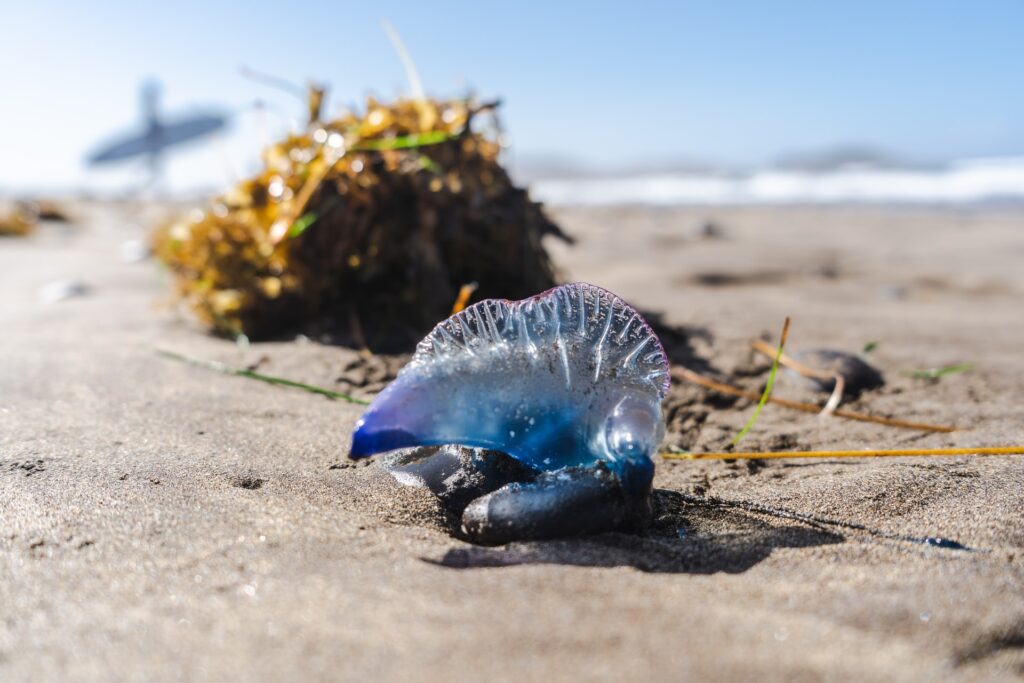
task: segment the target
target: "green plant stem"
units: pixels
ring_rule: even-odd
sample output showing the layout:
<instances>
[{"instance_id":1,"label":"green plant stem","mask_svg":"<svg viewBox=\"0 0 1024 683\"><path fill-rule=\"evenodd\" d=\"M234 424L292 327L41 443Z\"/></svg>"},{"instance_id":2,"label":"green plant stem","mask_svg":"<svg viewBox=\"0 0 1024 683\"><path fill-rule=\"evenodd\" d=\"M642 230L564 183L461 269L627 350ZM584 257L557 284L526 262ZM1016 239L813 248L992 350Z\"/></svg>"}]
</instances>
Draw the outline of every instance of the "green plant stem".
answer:
<instances>
[{"instance_id":1,"label":"green plant stem","mask_svg":"<svg viewBox=\"0 0 1024 683\"><path fill-rule=\"evenodd\" d=\"M737 445L757 421L762 410L769 399L780 362L787 337L790 324L790 319L788 316L785 320L778 348L773 361L767 382L764 390L752 416L740 432L732 439L731 444L733 446Z\"/></svg>"},{"instance_id":2,"label":"green plant stem","mask_svg":"<svg viewBox=\"0 0 1024 683\"><path fill-rule=\"evenodd\" d=\"M289 387L358 405L369 405L369 402L340 392L279 377L264 374L242 368L238 368L219 362L199 358L164 349L157 349L156 353L164 357L180 361L195 366L229 375L248 378L274 385Z\"/></svg>"},{"instance_id":3,"label":"green plant stem","mask_svg":"<svg viewBox=\"0 0 1024 683\"><path fill-rule=\"evenodd\" d=\"M964 372L972 368L973 364L968 362L942 367L923 370L912 371L909 375L913 378L918 379L937 379L946 375Z\"/></svg>"},{"instance_id":4,"label":"green plant stem","mask_svg":"<svg viewBox=\"0 0 1024 683\"><path fill-rule=\"evenodd\" d=\"M417 133L389 138L367 139L355 144L351 149L355 151L378 151L407 149L442 143L458 136L444 131L429 131L421 133Z\"/></svg>"}]
</instances>

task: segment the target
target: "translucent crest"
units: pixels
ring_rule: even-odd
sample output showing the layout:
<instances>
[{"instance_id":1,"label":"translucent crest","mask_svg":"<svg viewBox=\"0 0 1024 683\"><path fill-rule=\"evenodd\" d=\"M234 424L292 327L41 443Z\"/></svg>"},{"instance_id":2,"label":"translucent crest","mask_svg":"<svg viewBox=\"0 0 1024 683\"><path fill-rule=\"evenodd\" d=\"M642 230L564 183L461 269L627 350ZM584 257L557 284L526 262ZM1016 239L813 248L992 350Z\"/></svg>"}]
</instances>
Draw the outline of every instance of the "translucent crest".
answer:
<instances>
[{"instance_id":1,"label":"translucent crest","mask_svg":"<svg viewBox=\"0 0 1024 683\"><path fill-rule=\"evenodd\" d=\"M418 367L433 372L458 372L478 364L482 356L493 362L505 362L521 371L524 360L543 369L557 368L568 390L585 390L589 386L608 381L632 384L653 389L663 399L669 385L668 362L660 341L639 313L612 293L590 284L576 283L560 286L524 301L488 300L480 302L439 324L419 345L408 371Z\"/></svg>"}]
</instances>

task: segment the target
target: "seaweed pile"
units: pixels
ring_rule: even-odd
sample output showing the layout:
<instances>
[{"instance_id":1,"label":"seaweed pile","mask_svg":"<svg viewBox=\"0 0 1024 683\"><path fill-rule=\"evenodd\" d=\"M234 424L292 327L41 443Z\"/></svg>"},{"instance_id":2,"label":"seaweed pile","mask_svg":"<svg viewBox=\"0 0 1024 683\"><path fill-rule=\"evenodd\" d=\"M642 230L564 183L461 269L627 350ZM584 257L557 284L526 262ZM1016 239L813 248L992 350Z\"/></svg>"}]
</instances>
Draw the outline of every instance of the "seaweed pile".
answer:
<instances>
[{"instance_id":1,"label":"seaweed pile","mask_svg":"<svg viewBox=\"0 0 1024 683\"><path fill-rule=\"evenodd\" d=\"M72 223L73 219L58 202L42 199L36 200L26 199L16 201L7 205L0 205L0 237L25 237L33 234L37 229L41 221L65 223Z\"/></svg>"},{"instance_id":2,"label":"seaweed pile","mask_svg":"<svg viewBox=\"0 0 1024 683\"><path fill-rule=\"evenodd\" d=\"M173 272L176 292L216 334L268 338L299 330L329 335L339 342L381 350L408 348L438 321L448 315L462 285L478 282L477 297L521 298L552 287L556 276L541 239L546 235L567 238L525 191L515 186L499 162L501 144L494 104L465 100L401 99L387 105L370 98L361 116L350 112L330 121L321 121L322 90L310 89L309 126L265 150L262 171L212 201L208 207L159 227L154 240L155 253ZM483 114L489 116L494 126L478 126Z\"/></svg>"},{"instance_id":3,"label":"seaweed pile","mask_svg":"<svg viewBox=\"0 0 1024 683\"><path fill-rule=\"evenodd\" d=\"M19 202L9 211L5 213L0 213L0 237L22 237L30 235L35 231L40 218L38 207L30 203Z\"/></svg>"}]
</instances>

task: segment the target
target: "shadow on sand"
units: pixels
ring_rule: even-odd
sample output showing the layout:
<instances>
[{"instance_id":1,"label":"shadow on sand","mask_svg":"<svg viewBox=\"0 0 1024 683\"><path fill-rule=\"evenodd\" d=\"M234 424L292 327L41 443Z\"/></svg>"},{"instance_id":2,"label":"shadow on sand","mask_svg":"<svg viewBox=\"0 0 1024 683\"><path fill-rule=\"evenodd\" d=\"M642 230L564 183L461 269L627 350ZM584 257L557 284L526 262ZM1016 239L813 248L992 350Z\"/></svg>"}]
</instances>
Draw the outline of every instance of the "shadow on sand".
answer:
<instances>
[{"instance_id":1,"label":"shadow on sand","mask_svg":"<svg viewBox=\"0 0 1024 683\"><path fill-rule=\"evenodd\" d=\"M611 533L581 538L549 541L516 543L494 548L472 546L449 549L440 559L423 558L426 562L453 569L468 569L536 564L554 564L595 567L633 567L645 572L710 574L719 572L732 573L744 572L768 557L775 548L811 547L841 543L846 538L835 532L791 520L768 519L748 511L699 505L672 491L655 490L655 519L651 528L642 535Z\"/></svg>"}]
</instances>

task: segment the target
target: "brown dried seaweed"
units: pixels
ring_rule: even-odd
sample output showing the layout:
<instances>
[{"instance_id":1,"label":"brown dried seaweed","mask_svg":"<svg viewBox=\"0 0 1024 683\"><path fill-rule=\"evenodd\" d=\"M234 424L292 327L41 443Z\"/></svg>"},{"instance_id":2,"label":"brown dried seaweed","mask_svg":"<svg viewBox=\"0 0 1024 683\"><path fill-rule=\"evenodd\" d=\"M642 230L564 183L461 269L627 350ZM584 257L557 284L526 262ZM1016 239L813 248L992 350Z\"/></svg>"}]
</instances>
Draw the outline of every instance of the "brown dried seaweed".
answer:
<instances>
[{"instance_id":1,"label":"brown dried seaweed","mask_svg":"<svg viewBox=\"0 0 1024 683\"><path fill-rule=\"evenodd\" d=\"M35 206L29 203L18 202L10 211L0 214L0 237L25 237L34 232L39 222L39 213Z\"/></svg>"},{"instance_id":2,"label":"brown dried seaweed","mask_svg":"<svg viewBox=\"0 0 1024 683\"><path fill-rule=\"evenodd\" d=\"M499 162L500 144L497 128L480 132L473 119L485 111L493 117L496 103L478 105L471 100L400 100L388 105L370 98L361 117L351 113L324 123L313 117L306 132L291 135L265 151L263 170L194 213L160 227L154 238L155 253L174 272L175 290L211 329L221 334L266 337L313 326L331 332L343 343L352 343L352 320L359 320L369 346L377 350L410 346L437 321L446 317L464 282L479 282L478 297L522 298L554 286L556 277L541 238L549 234L568 239L523 190L515 186Z\"/></svg>"}]
</instances>

